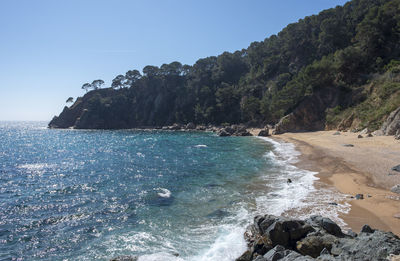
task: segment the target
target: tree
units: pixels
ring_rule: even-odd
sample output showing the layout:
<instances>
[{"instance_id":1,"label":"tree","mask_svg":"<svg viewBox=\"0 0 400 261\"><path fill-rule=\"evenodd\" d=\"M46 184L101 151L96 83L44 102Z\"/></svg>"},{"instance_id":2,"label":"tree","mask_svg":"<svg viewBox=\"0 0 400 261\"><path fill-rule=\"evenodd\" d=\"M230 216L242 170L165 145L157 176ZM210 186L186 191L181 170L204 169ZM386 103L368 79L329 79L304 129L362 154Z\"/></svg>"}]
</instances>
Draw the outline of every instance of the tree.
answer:
<instances>
[{"instance_id":1,"label":"tree","mask_svg":"<svg viewBox=\"0 0 400 261\"><path fill-rule=\"evenodd\" d=\"M94 80L91 85L91 87L95 90L99 89L99 87L100 89L103 84L104 86L104 81L100 79L96 80Z\"/></svg>"},{"instance_id":2,"label":"tree","mask_svg":"<svg viewBox=\"0 0 400 261\"><path fill-rule=\"evenodd\" d=\"M66 103L72 103L74 99L72 98L74 97L69 97L66 101Z\"/></svg>"},{"instance_id":3,"label":"tree","mask_svg":"<svg viewBox=\"0 0 400 261\"><path fill-rule=\"evenodd\" d=\"M89 89L93 87L92 86L90 83L87 83L83 84L81 88L85 90L87 93Z\"/></svg>"},{"instance_id":4,"label":"tree","mask_svg":"<svg viewBox=\"0 0 400 261\"><path fill-rule=\"evenodd\" d=\"M139 71L137 70L130 70L126 72L125 77L124 87L128 87L127 88L131 86L138 80L141 78L141 75Z\"/></svg>"},{"instance_id":5,"label":"tree","mask_svg":"<svg viewBox=\"0 0 400 261\"><path fill-rule=\"evenodd\" d=\"M123 88L125 80L125 77L123 75L119 75L115 77L112 81L111 87L115 89L118 89Z\"/></svg>"}]
</instances>

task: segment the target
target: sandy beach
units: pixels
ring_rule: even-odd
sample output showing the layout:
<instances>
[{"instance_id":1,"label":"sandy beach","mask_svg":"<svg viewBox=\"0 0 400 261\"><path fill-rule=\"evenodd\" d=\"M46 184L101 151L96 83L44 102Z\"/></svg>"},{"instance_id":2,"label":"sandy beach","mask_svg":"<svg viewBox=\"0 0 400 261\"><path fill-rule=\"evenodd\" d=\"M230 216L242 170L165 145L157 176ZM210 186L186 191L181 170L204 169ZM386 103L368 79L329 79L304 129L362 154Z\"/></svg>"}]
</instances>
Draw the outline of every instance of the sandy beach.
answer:
<instances>
[{"instance_id":1,"label":"sandy beach","mask_svg":"<svg viewBox=\"0 0 400 261\"><path fill-rule=\"evenodd\" d=\"M395 140L392 136L380 136L357 138L359 133L342 132L338 135L333 135L336 131L319 131L321 132L289 133L271 136L272 138L294 143L302 154L298 166L304 169L319 172L318 176L322 182L328 186L333 186L342 193L349 195L348 201L351 205L351 211L341 216L351 229L358 233L364 224L368 224L372 227L400 235L400 219L394 216L400 214L400 195L390 192L390 187L400 183L400 174L390 170L394 166L400 164L400 141ZM357 194L363 194L364 199L360 200L353 198ZM351 143L354 147L343 146Z\"/></svg>"}]
</instances>

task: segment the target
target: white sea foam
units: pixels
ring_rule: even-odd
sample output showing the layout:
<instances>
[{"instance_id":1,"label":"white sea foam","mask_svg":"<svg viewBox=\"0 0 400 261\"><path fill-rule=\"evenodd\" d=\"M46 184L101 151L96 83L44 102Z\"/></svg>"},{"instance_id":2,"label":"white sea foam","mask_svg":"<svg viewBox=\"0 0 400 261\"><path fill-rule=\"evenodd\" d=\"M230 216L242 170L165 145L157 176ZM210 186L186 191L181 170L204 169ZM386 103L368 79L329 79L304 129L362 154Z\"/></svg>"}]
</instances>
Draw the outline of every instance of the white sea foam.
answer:
<instances>
[{"instance_id":1,"label":"white sea foam","mask_svg":"<svg viewBox=\"0 0 400 261\"><path fill-rule=\"evenodd\" d=\"M319 173L301 169L293 165L299 161L300 152L296 150L294 144L285 142L278 142L269 138L261 137L260 138L270 143L274 146L274 150L267 153L265 156L270 159L276 167L276 171L271 171L268 176L264 176L266 186L270 188L270 193L256 198L257 209L260 214L268 213L275 215L282 215L289 212L291 216L299 218L305 218L311 215L322 215L330 218L339 224L342 228L346 228L346 223L339 217L340 213L348 213L350 210L350 205L345 201L346 195L340 193L333 188L325 187L321 185L317 190L315 186L319 179L315 175ZM286 182L289 178L292 182ZM329 204L334 202L338 205Z\"/></svg>"},{"instance_id":2,"label":"white sea foam","mask_svg":"<svg viewBox=\"0 0 400 261\"><path fill-rule=\"evenodd\" d=\"M157 188L157 190L161 191L156 194L159 196L165 198L169 198L171 195L171 191L167 190L169 189L163 188Z\"/></svg>"},{"instance_id":3,"label":"white sea foam","mask_svg":"<svg viewBox=\"0 0 400 261\"><path fill-rule=\"evenodd\" d=\"M200 145L196 145L193 147L200 148L206 148L207 146L208 145L198 144Z\"/></svg>"}]
</instances>

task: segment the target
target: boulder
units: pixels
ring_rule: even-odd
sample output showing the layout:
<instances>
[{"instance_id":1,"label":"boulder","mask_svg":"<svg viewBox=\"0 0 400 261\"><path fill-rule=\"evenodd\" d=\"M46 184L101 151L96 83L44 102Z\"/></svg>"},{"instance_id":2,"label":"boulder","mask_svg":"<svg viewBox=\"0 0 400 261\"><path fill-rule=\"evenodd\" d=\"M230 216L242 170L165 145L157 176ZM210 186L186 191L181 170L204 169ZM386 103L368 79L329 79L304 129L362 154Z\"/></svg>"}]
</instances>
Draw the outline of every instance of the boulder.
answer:
<instances>
[{"instance_id":1,"label":"boulder","mask_svg":"<svg viewBox=\"0 0 400 261\"><path fill-rule=\"evenodd\" d=\"M196 125L195 124L191 122L192 123L189 123L186 125L186 129L191 130L196 129Z\"/></svg>"},{"instance_id":2,"label":"boulder","mask_svg":"<svg viewBox=\"0 0 400 261\"><path fill-rule=\"evenodd\" d=\"M356 194L355 197L357 200L361 200L365 198L364 197L363 194Z\"/></svg>"},{"instance_id":3,"label":"boulder","mask_svg":"<svg viewBox=\"0 0 400 261\"><path fill-rule=\"evenodd\" d=\"M372 137L374 136L370 133L365 137Z\"/></svg>"},{"instance_id":4,"label":"boulder","mask_svg":"<svg viewBox=\"0 0 400 261\"><path fill-rule=\"evenodd\" d=\"M368 225L364 225L361 229L360 233L373 233L376 231L373 229Z\"/></svg>"},{"instance_id":5,"label":"boulder","mask_svg":"<svg viewBox=\"0 0 400 261\"><path fill-rule=\"evenodd\" d=\"M337 260L387 260L387 257L400 254L400 238L389 232L384 232L373 229L365 224L359 235L353 232L343 234L339 226L330 219L319 216L313 216L305 220L298 220L268 215L254 217L254 223L248 227L246 240L249 244L249 249L236 261L261 261L278 260L282 261Z\"/></svg>"},{"instance_id":6,"label":"boulder","mask_svg":"<svg viewBox=\"0 0 400 261\"><path fill-rule=\"evenodd\" d=\"M354 145L352 144L343 144L344 147L354 147Z\"/></svg>"},{"instance_id":7,"label":"boulder","mask_svg":"<svg viewBox=\"0 0 400 261\"><path fill-rule=\"evenodd\" d=\"M391 191L395 193L400 194L400 184L398 184L394 186L391 188Z\"/></svg>"},{"instance_id":8,"label":"boulder","mask_svg":"<svg viewBox=\"0 0 400 261\"><path fill-rule=\"evenodd\" d=\"M218 131L217 135L221 137L231 136L231 134L224 129L222 129Z\"/></svg>"},{"instance_id":9,"label":"boulder","mask_svg":"<svg viewBox=\"0 0 400 261\"><path fill-rule=\"evenodd\" d=\"M384 134L385 133L381 130L377 130L371 133L373 134L371 135L376 136L383 136Z\"/></svg>"},{"instance_id":10,"label":"boulder","mask_svg":"<svg viewBox=\"0 0 400 261\"><path fill-rule=\"evenodd\" d=\"M136 261L139 259L137 258L139 257L135 256L121 255L123 256L119 256L111 259L108 261Z\"/></svg>"},{"instance_id":11,"label":"boulder","mask_svg":"<svg viewBox=\"0 0 400 261\"><path fill-rule=\"evenodd\" d=\"M394 171L400 172L400 165L397 165L393 167L390 169Z\"/></svg>"},{"instance_id":12,"label":"boulder","mask_svg":"<svg viewBox=\"0 0 400 261\"><path fill-rule=\"evenodd\" d=\"M332 134L334 135L340 135L342 134L338 131L337 131Z\"/></svg>"},{"instance_id":13,"label":"boulder","mask_svg":"<svg viewBox=\"0 0 400 261\"><path fill-rule=\"evenodd\" d=\"M258 133L258 137L259 136L263 137L270 136L269 134L269 130L270 129L266 128L259 131L261 132Z\"/></svg>"},{"instance_id":14,"label":"boulder","mask_svg":"<svg viewBox=\"0 0 400 261\"><path fill-rule=\"evenodd\" d=\"M400 128L400 107L397 108L397 109L390 113L386 120L383 124L381 129L385 136L386 135L395 135L396 133Z\"/></svg>"},{"instance_id":15,"label":"boulder","mask_svg":"<svg viewBox=\"0 0 400 261\"><path fill-rule=\"evenodd\" d=\"M364 129L359 133L363 135L371 133L371 130L367 128Z\"/></svg>"},{"instance_id":16,"label":"boulder","mask_svg":"<svg viewBox=\"0 0 400 261\"><path fill-rule=\"evenodd\" d=\"M357 138L363 138L363 136L362 135L358 135Z\"/></svg>"}]
</instances>

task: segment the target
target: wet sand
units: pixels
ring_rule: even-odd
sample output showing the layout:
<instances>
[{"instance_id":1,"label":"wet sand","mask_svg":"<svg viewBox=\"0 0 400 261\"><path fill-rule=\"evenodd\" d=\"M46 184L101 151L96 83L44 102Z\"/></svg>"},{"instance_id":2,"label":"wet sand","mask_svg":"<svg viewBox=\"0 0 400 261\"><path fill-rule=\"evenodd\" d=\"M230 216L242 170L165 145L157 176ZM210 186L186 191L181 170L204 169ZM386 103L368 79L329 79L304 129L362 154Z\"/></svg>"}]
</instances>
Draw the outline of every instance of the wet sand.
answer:
<instances>
[{"instance_id":1,"label":"wet sand","mask_svg":"<svg viewBox=\"0 0 400 261\"><path fill-rule=\"evenodd\" d=\"M400 235L400 219L393 216L400 214L400 195L390 192L390 187L400 183L400 174L390 170L394 166L400 164L400 141L396 141L392 136L383 136L367 138L357 138L358 133L343 132L339 135L333 135L334 131L319 131L321 132L289 133L271 136L272 138L293 143L302 154L298 166L304 169L319 172L318 176L323 183L329 186L333 186L342 193L350 195L348 201L351 205L351 211L341 216L351 229L358 233L364 224L368 224L372 227ZM363 194L365 199L359 200L353 198L357 194ZM354 147L342 146L351 143Z\"/></svg>"}]
</instances>

